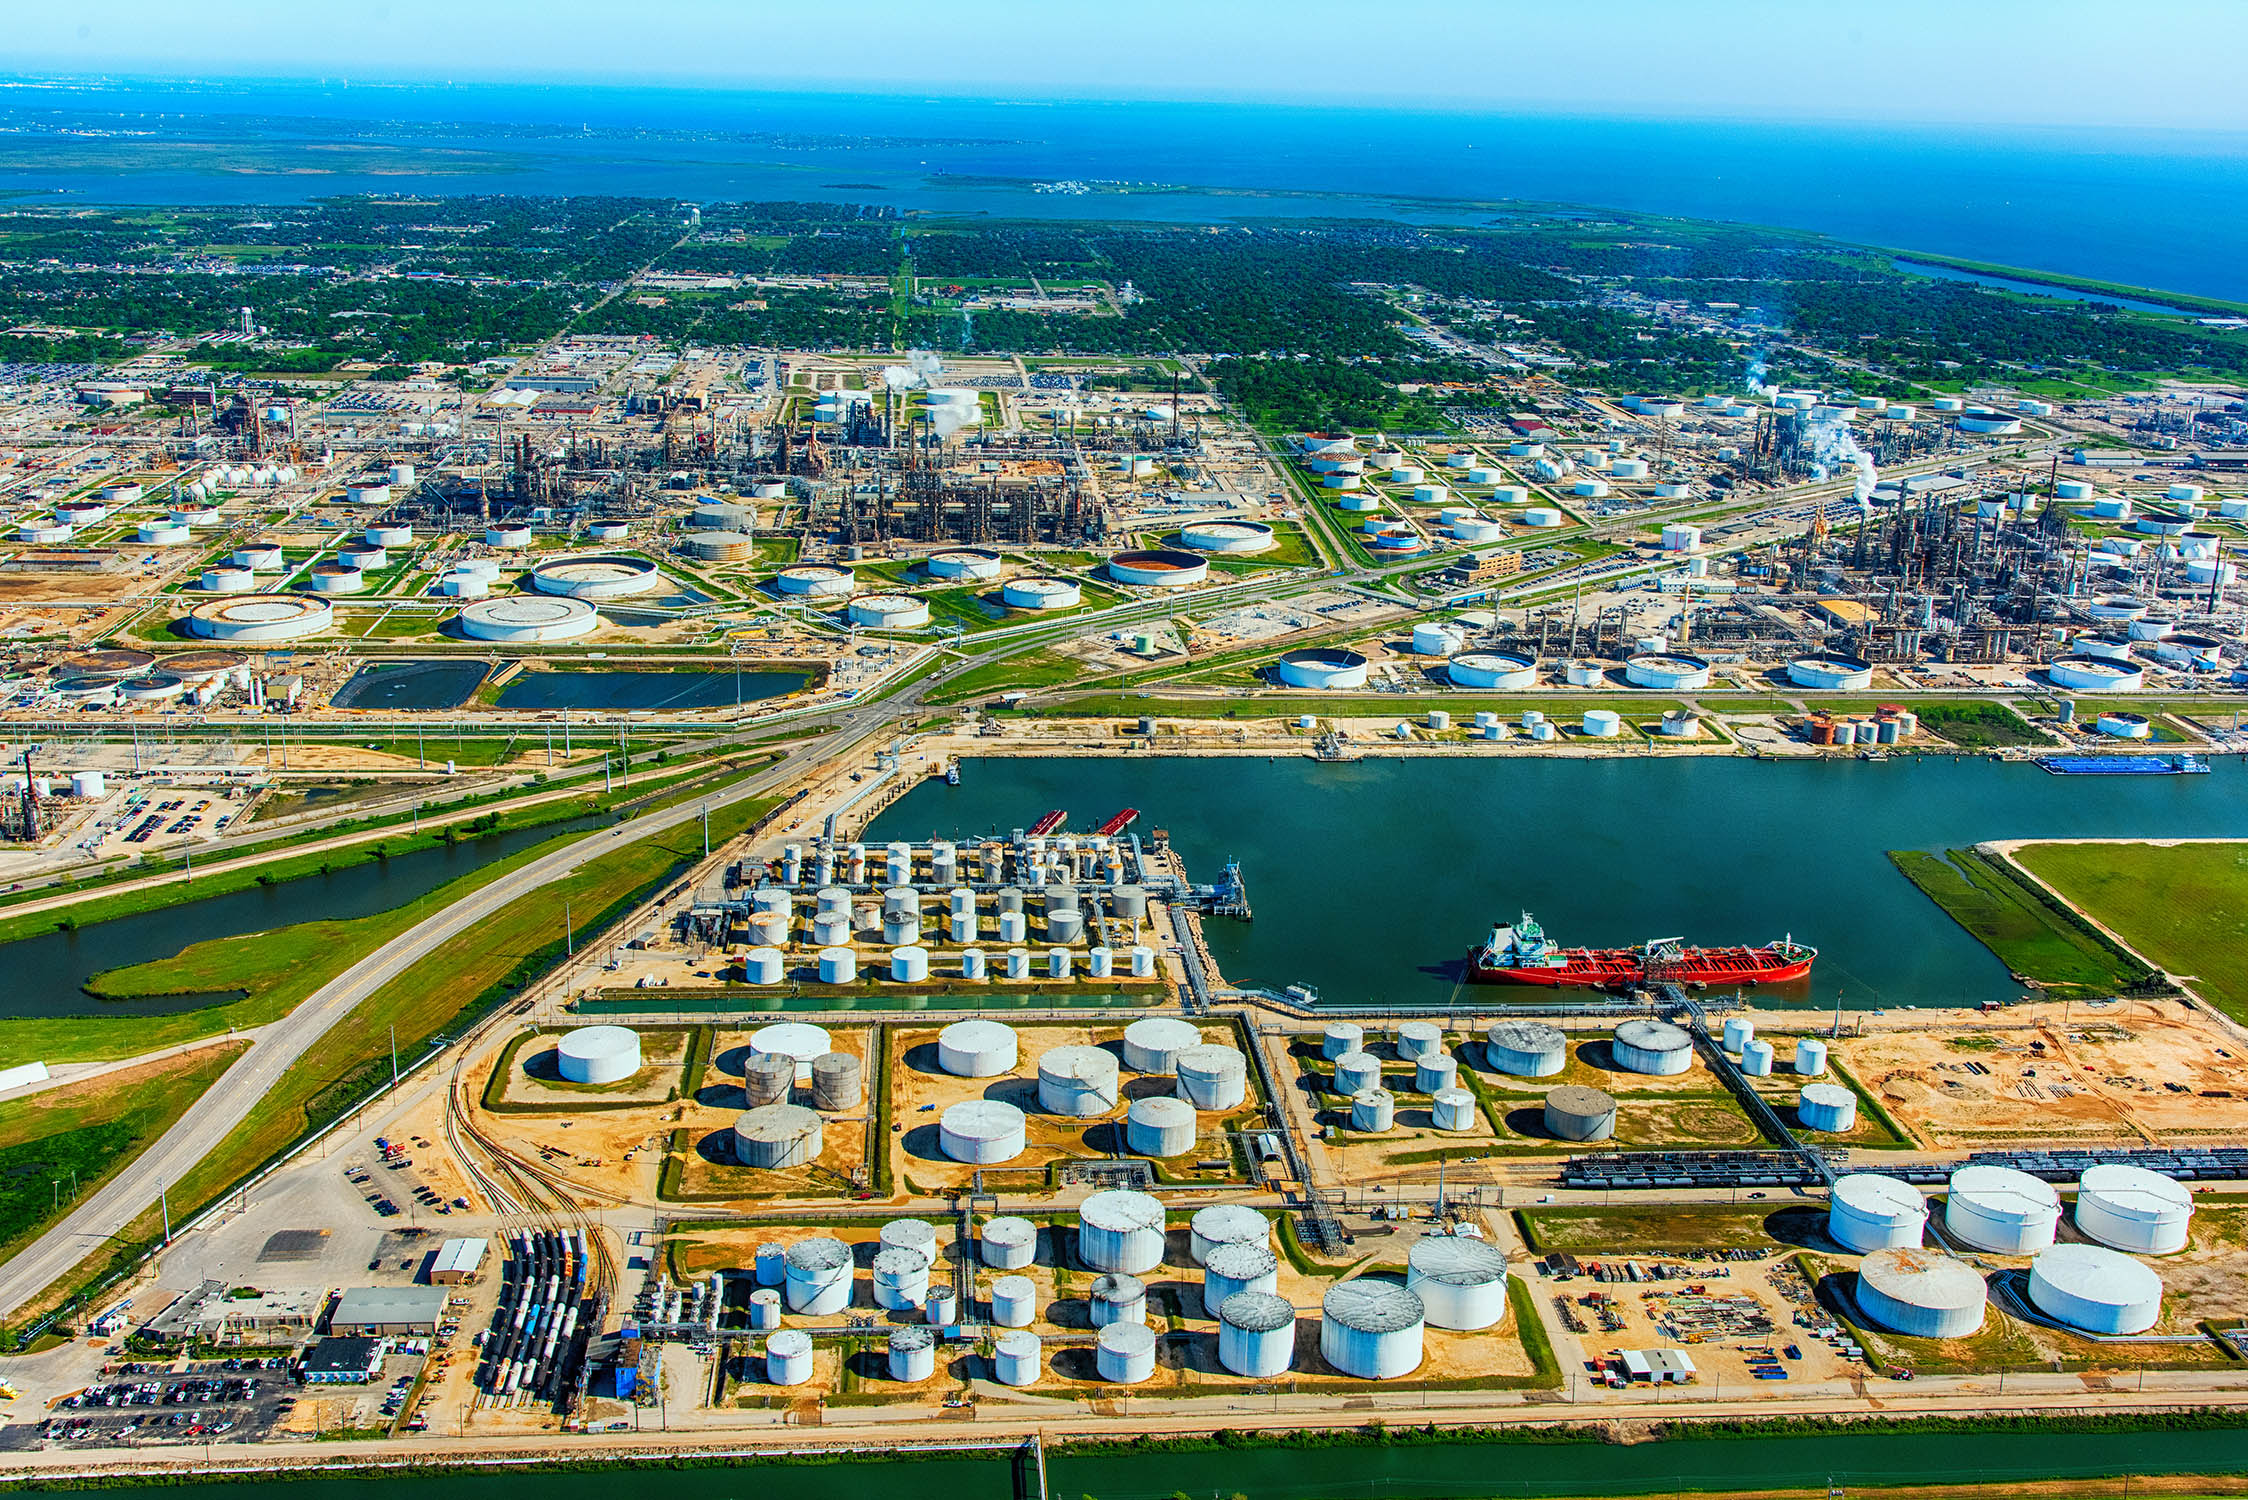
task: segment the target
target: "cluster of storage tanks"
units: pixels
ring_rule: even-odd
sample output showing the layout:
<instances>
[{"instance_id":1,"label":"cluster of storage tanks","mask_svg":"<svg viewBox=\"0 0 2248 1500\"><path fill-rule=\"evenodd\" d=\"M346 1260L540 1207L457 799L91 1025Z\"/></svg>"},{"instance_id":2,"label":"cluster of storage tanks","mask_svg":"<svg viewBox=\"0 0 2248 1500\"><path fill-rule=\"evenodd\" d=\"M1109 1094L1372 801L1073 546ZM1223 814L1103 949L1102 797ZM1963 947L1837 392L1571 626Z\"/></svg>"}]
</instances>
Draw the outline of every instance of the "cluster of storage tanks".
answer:
<instances>
[{"instance_id":1,"label":"cluster of storage tanks","mask_svg":"<svg viewBox=\"0 0 2248 1500\"><path fill-rule=\"evenodd\" d=\"M1366 1276L1340 1283L1321 1299L1319 1346L1323 1360L1339 1374L1375 1380L1401 1378L1421 1366L1426 1328L1474 1332L1499 1325L1509 1308L1506 1257L1479 1238L1432 1235L1412 1245L1404 1283ZM1200 1298L1205 1315L1217 1321L1217 1357L1224 1369L1244 1378L1271 1379L1294 1368L1299 1312L1278 1290L1278 1264L1266 1216L1245 1205L1217 1205L1196 1211L1189 1222L1188 1249L1201 1274ZM1163 1266L1168 1235L1166 1206L1148 1194L1130 1190L1097 1191L1079 1206L1074 1259L1091 1276L1086 1292L1088 1320L1095 1331L1094 1364L1101 1379L1115 1384L1140 1384L1155 1374L1158 1339L1148 1320L1148 1275ZM786 1248L770 1243L757 1249L749 1315L752 1330L766 1333L767 1378L774 1384L801 1384L812 1376L810 1333L779 1327L782 1311L813 1318L843 1314L853 1303L856 1254L841 1240L816 1236ZM953 1289L931 1278L939 1253L934 1228L916 1219L885 1224L872 1257L869 1296L876 1308L895 1313L921 1309L924 1322L894 1324L888 1333L887 1372L894 1381L919 1381L932 1375L937 1332L974 1312L959 1306ZM1042 1374L1045 1346L1032 1327L1039 1319L1037 1282L1023 1273L1038 1263L1040 1229L1026 1218L993 1217L979 1228L974 1256L986 1270L994 1379L1011 1386L1030 1386Z\"/></svg>"},{"instance_id":2,"label":"cluster of storage tanks","mask_svg":"<svg viewBox=\"0 0 2248 1500\"><path fill-rule=\"evenodd\" d=\"M2133 1255L2161 1255L2185 1248L2193 1205L2189 1189L2155 1172L2124 1164L2095 1165L2081 1174L2072 1222L2082 1241L2058 1241L2064 1204L2051 1183L2012 1168L1978 1164L1959 1168L1947 1182L1942 1238L1965 1250L2031 1258L2024 1286L2029 1307L2055 1322L2091 1335L2119 1336L2143 1333L2161 1317L2162 1278ZM1982 1326L1987 1299L1986 1277L1963 1260L1923 1247L1928 1204L1912 1184L1878 1174L1858 1173L1838 1178L1831 1193L1826 1232L1837 1244L1863 1255L1856 1297L1862 1312L1882 1327L1913 1336L1959 1338Z\"/></svg>"},{"instance_id":3,"label":"cluster of storage tanks","mask_svg":"<svg viewBox=\"0 0 2248 1500\"><path fill-rule=\"evenodd\" d=\"M1332 1091L1347 1103L1348 1128L1359 1133L1381 1133L1394 1127L1396 1095L1384 1085L1382 1062L1370 1050L1365 1028L1355 1023L1339 1021L1326 1024L1321 1039L1322 1056L1332 1064ZM1435 1022L1407 1021L1397 1027L1394 1042L1395 1057L1412 1068L1411 1091L1430 1097L1432 1126L1441 1131L1466 1131L1474 1127L1476 1108L1473 1094L1458 1085L1458 1060L1445 1048L1443 1028Z\"/></svg>"},{"instance_id":4,"label":"cluster of storage tanks","mask_svg":"<svg viewBox=\"0 0 2248 1500\"><path fill-rule=\"evenodd\" d=\"M779 1022L752 1032L742 1067L742 1086L746 1107L733 1126L732 1144L736 1162L754 1168L776 1170L807 1166L815 1162L824 1146L824 1117L863 1109L865 1093L864 1064L858 1056L835 1048L826 1029L803 1022ZM793 1103L800 1088L805 1091L810 1107Z\"/></svg>"},{"instance_id":5,"label":"cluster of storage tanks","mask_svg":"<svg viewBox=\"0 0 2248 1500\"><path fill-rule=\"evenodd\" d=\"M1128 1102L1123 1127L1126 1146L1132 1154L1160 1158L1182 1157L1194 1150L1200 1134L1198 1114L1236 1109L1247 1097L1247 1058L1235 1047L1205 1042L1198 1028L1182 1020L1149 1016L1126 1027L1120 1053L1089 1045L1064 1045L1043 1051L1035 1065L1039 1109L1070 1120L1110 1116L1123 1101L1122 1072L1125 1067L1147 1079L1172 1078L1172 1093L1146 1092ZM939 1120L940 1149L948 1159L979 1166L1011 1162L1027 1149L1028 1118L1022 1107L994 1098L975 1098L947 1106ZM936 1047L938 1066L950 1076L987 1079L1014 1073L1019 1061L1018 1037L1012 1027L996 1021L970 1018L942 1029Z\"/></svg>"}]
</instances>

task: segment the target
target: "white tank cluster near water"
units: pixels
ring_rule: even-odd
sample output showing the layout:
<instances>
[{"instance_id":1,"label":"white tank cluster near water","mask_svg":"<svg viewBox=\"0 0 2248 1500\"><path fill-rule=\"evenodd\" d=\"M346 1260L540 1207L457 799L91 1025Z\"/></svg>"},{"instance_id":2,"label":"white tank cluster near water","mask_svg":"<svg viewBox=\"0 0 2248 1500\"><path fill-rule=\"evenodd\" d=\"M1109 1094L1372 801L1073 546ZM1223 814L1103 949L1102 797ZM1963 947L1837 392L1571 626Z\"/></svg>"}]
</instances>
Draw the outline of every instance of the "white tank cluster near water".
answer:
<instances>
[{"instance_id":1,"label":"white tank cluster near water","mask_svg":"<svg viewBox=\"0 0 2248 1500\"><path fill-rule=\"evenodd\" d=\"M1691 1037L1684 1029L1670 1023L1651 1019L1632 1019L1616 1027L1611 1044L1615 1066L1624 1071L1660 1076L1683 1074L1693 1066L1693 1049Z\"/></svg>"}]
</instances>

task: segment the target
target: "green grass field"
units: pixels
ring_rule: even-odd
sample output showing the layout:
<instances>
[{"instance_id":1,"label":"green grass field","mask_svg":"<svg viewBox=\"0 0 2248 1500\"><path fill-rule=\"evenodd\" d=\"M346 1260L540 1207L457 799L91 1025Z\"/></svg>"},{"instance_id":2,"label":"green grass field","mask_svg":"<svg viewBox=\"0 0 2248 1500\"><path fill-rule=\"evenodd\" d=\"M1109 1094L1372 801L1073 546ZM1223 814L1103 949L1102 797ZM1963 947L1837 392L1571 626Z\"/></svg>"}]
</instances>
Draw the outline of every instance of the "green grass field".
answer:
<instances>
[{"instance_id":1,"label":"green grass field","mask_svg":"<svg viewBox=\"0 0 2248 1500\"><path fill-rule=\"evenodd\" d=\"M2159 967L2185 979L2195 991L2236 1019L2248 1020L2248 972L2240 958L2248 949L2248 844L2217 843L2157 844L2051 844L2030 844L2015 855L2022 866L2115 933Z\"/></svg>"},{"instance_id":2,"label":"green grass field","mask_svg":"<svg viewBox=\"0 0 2248 1500\"><path fill-rule=\"evenodd\" d=\"M1970 848L1945 851L1891 851L1890 858L1907 877L2013 971L2062 991L2098 996L2135 986L2147 978L2139 967L2094 932L2045 900L2041 893L2016 878L2005 866Z\"/></svg>"}]
</instances>

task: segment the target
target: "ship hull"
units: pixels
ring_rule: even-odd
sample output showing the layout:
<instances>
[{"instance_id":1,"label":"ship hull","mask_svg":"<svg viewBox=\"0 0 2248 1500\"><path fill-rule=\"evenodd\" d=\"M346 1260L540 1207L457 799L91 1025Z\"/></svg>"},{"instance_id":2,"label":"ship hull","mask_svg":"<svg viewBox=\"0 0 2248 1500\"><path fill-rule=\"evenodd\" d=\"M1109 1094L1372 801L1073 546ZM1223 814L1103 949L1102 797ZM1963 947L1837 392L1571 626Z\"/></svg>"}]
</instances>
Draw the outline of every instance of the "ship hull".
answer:
<instances>
[{"instance_id":1,"label":"ship hull","mask_svg":"<svg viewBox=\"0 0 2248 1500\"><path fill-rule=\"evenodd\" d=\"M1663 963L1658 974L1648 975L1640 950L1561 950L1559 964L1517 967L1492 964L1481 950L1471 950L1466 977L1469 983L1581 988L1611 988L1651 981L1706 985L1753 985L1786 983L1808 977L1814 957L1785 958L1760 948L1687 950L1676 959Z\"/></svg>"}]
</instances>

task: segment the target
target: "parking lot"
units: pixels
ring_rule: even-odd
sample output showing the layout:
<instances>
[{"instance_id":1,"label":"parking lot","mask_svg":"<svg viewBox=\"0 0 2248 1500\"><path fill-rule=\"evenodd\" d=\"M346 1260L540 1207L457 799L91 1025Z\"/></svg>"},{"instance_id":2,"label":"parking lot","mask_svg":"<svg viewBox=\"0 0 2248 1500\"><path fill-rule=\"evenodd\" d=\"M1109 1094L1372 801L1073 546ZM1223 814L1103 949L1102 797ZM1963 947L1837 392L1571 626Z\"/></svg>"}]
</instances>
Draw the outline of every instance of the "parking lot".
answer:
<instances>
[{"instance_id":1,"label":"parking lot","mask_svg":"<svg viewBox=\"0 0 2248 1500\"><path fill-rule=\"evenodd\" d=\"M196 1362L180 1371L165 1365L127 1365L82 1392L64 1399L43 1421L15 1423L0 1429L0 1451L33 1451L54 1447L157 1445L259 1441L274 1431L293 1412L300 1395L284 1358Z\"/></svg>"}]
</instances>

